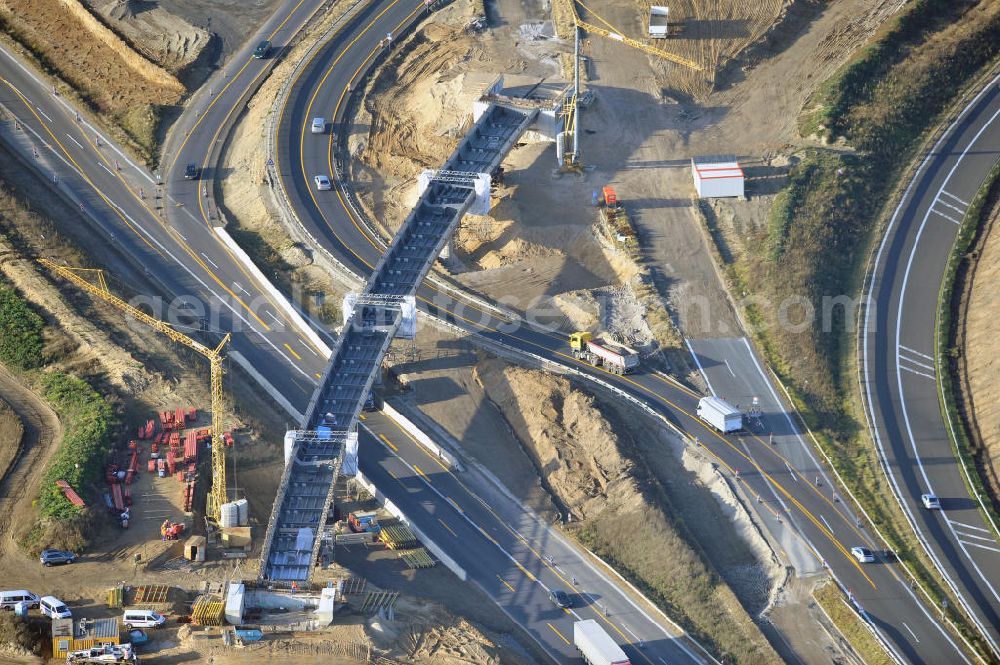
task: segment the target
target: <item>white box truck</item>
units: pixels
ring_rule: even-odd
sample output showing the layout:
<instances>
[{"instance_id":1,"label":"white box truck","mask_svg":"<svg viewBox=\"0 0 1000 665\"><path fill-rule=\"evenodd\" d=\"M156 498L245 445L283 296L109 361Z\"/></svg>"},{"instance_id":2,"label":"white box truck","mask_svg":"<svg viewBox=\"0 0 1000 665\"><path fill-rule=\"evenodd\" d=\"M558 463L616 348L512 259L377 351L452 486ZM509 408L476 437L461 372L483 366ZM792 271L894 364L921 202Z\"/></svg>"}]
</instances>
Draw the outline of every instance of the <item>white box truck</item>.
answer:
<instances>
[{"instance_id":1,"label":"white box truck","mask_svg":"<svg viewBox=\"0 0 1000 665\"><path fill-rule=\"evenodd\" d=\"M574 622L574 646L580 651L584 661L590 665L630 665L629 659L621 648L594 619Z\"/></svg>"},{"instance_id":2,"label":"white box truck","mask_svg":"<svg viewBox=\"0 0 1000 665\"><path fill-rule=\"evenodd\" d=\"M649 37L654 39L667 38L669 33L669 27L668 23L669 13L669 8L665 6L652 5L650 9L649 32Z\"/></svg>"},{"instance_id":3,"label":"white box truck","mask_svg":"<svg viewBox=\"0 0 1000 665\"><path fill-rule=\"evenodd\" d=\"M697 408L697 414L699 418L723 434L741 430L743 428L741 412L723 399L713 396L700 399Z\"/></svg>"}]
</instances>

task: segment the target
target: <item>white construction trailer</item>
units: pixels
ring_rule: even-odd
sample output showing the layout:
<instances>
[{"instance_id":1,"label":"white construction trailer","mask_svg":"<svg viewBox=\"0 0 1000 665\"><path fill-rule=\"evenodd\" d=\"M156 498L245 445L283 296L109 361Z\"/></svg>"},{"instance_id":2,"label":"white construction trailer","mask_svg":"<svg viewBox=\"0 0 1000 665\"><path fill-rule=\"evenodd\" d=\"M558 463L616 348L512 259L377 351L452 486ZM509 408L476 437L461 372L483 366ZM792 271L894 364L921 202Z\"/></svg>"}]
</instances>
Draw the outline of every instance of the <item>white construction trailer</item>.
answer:
<instances>
[{"instance_id":1,"label":"white construction trailer","mask_svg":"<svg viewBox=\"0 0 1000 665\"><path fill-rule=\"evenodd\" d=\"M744 173L736 159L724 160L717 158L700 158L696 157L691 160L692 173L695 188L700 198L744 197L745 193Z\"/></svg>"}]
</instances>

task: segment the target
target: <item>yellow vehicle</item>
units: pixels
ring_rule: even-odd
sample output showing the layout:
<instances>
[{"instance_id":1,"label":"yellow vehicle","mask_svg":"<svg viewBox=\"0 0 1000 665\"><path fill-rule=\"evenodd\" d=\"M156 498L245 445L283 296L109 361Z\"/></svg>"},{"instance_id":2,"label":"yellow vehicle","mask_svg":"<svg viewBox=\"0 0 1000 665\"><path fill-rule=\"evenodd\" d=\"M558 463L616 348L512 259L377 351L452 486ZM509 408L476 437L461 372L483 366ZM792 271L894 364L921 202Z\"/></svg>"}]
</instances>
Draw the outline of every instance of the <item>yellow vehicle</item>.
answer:
<instances>
[{"instance_id":1,"label":"yellow vehicle","mask_svg":"<svg viewBox=\"0 0 1000 665\"><path fill-rule=\"evenodd\" d=\"M603 341L599 342L595 341L591 333L581 331L572 333L569 337L569 343L575 358L587 362L596 367L601 367L613 373L621 375L626 374L639 365L639 357L637 352L630 348Z\"/></svg>"}]
</instances>

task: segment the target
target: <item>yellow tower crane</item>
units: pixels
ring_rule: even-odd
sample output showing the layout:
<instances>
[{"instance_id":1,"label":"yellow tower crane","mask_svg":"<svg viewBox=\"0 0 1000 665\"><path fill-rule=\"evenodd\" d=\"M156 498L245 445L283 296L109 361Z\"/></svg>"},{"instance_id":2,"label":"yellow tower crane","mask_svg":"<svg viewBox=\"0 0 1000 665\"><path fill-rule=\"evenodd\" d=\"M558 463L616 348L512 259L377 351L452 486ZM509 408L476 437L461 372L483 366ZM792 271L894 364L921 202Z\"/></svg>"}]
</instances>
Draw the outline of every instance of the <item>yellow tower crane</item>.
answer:
<instances>
[{"instance_id":1,"label":"yellow tower crane","mask_svg":"<svg viewBox=\"0 0 1000 665\"><path fill-rule=\"evenodd\" d=\"M702 70L701 66L693 61L626 36L580 0L562 0L569 4L575 27L574 64L574 84L573 93L563 106L562 113L566 123L564 137L566 141L564 156L564 166L569 169L577 169L581 167L579 156L579 139L578 135L579 117L578 99L579 95L580 31L600 35L649 54L698 71ZM581 19L577 10L577 5L583 8L605 27L596 26Z\"/></svg>"},{"instance_id":2,"label":"yellow tower crane","mask_svg":"<svg viewBox=\"0 0 1000 665\"><path fill-rule=\"evenodd\" d=\"M222 382L224 357L221 352L232 336L228 332L216 348L208 347L176 330L169 324L153 317L111 293L108 287L102 270L73 268L60 265L48 259L38 259L42 265L91 294L99 298L177 342L194 350L206 357L210 363L212 434L212 487L208 497L207 513L212 518L219 519L222 505L227 502L225 450L222 437L223 427L223 401ZM82 275L96 275L96 285Z\"/></svg>"}]
</instances>

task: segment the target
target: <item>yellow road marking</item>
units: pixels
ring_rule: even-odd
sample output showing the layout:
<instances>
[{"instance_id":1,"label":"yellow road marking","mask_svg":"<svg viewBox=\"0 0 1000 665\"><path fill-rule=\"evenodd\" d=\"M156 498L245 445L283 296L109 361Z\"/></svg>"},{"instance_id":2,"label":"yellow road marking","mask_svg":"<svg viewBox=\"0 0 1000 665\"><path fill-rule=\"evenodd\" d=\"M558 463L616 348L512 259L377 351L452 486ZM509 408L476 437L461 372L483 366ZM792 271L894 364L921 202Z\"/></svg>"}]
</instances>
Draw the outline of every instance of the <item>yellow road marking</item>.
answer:
<instances>
[{"instance_id":1,"label":"yellow road marking","mask_svg":"<svg viewBox=\"0 0 1000 665\"><path fill-rule=\"evenodd\" d=\"M447 499L451 504L459 513L463 513L464 515L464 511L453 498L449 497L447 497Z\"/></svg>"},{"instance_id":2,"label":"yellow road marking","mask_svg":"<svg viewBox=\"0 0 1000 665\"><path fill-rule=\"evenodd\" d=\"M497 577L511 592L515 592L516 591L514 587L503 578L499 575L497 575Z\"/></svg>"},{"instance_id":3,"label":"yellow road marking","mask_svg":"<svg viewBox=\"0 0 1000 665\"><path fill-rule=\"evenodd\" d=\"M444 528L448 530L455 538L459 538L455 532L451 527L440 518L438 518L438 520Z\"/></svg>"},{"instance_id":4,"label":"yellow road marking","mask_svg":"<svg viewBox=\"0 0 1000 665\"><path fill-rule=\"evenodd\" d=\"M524 575L529 578L532 582L536 581L536 577L529 571L519 562L515 559L515 564Z\"/></svg>"},{"instance_id":5,"label":"yellow road marking","mask_svg":"<svg viewBox=\"0 0 1000 665\"><path fill-rule=\"evenodd\" d=\"M548 626L566 645L570 645L570 641L551 623L546 622Z\"/></svg>"},{"instance_id":6,"label":"yellow road marking","mask_svg":"<svg viewBox=\"0 0 1000 665\"><path fill-rule=\"evenodd\" d=\"M287 343L284 343L284 347L298 360L302 360L301 356Z\"/></svg>"},{"instance_id":7,"label":"yellow road marking","mask_svg":"<svg viewBox=\"0 0 1000 665\"><path fill-rule=\"evenodd\" d=\"M319 373L314 373L315 378L317 379L321 379L322 377L323 376ZM363 414L361 417L362 421L364 418Z\"/></svg>"},{"instance_id":8,"label":"yellow road marking","mask_svg":"<svg viewBox=\"0 0 1000 665\"><path fill-rule=\"evenodd\" d=\"M383 434L379 434L379 436L394 452L398 452L398 448Z\"/></svg>"},{"instance_id":9,"label":"yellow road marking","mask_svg":"<svg viewBox=\"0 0 1000 665\"><path fill-rule=\"evenodd\" d=\"M413 467L419 475L426 479L427 479L427 476L420 467L415 464L414 463Z\"/></svg>"}]
</instances>

